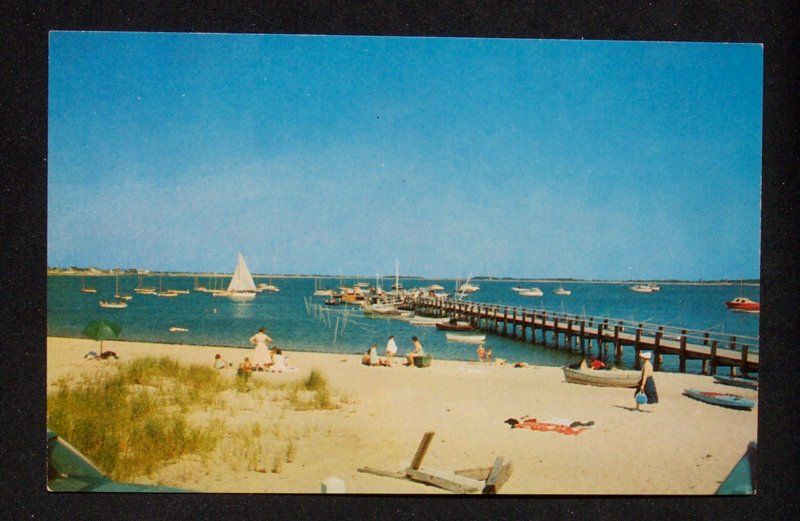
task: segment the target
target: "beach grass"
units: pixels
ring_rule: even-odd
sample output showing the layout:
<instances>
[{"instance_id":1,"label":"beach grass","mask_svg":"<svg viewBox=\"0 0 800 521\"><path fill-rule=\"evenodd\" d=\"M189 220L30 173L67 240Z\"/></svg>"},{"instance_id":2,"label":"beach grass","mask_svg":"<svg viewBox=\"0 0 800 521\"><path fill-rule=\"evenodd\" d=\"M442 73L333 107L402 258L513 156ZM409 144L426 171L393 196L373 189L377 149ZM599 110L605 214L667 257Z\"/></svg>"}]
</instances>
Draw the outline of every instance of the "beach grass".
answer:
<instances>
[{"instance_id":1,"label":"beach grass","mask_svg":"<svg viewBox=\"0 0 800 521\"><path fill-rule=\"evenodd\" d=\"M257 422L235 429L229 427L219 414L237 408L237 404L225 401L222 397L228 392L256 391L257 396L245 400L261 400L262 406L276 405L281 415L286 408L299 411L337 408L326 378L320 371L314 370L305 378L275 384L267 380L238 375L231 378L208 366L183 364L169 357L141 357L117 366L115 371L104 374L87 375L79 381L59 380L48 396L48 426L86 455L113 479L123 481L148 475L188 455L199 456L203 462L216 451L233 470L243 468L249 471L279 473L297 457L296 435L275 424L270 428ZM190 415L195 412L208 414L203 422L190 421Z\"/></svg>"}]
</instances>

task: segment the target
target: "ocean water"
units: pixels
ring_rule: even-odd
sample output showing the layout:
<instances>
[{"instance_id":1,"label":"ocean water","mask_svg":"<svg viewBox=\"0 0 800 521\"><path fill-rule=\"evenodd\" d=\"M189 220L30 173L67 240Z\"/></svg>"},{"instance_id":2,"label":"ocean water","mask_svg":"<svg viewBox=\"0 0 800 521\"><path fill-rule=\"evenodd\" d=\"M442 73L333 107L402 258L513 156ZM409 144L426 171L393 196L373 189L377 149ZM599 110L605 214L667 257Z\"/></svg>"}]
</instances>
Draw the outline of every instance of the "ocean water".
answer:
<instances>
[{"instance_id":1,"label":"ocean water","mask_svg":"<svg viewBox=\"0 0 800 521\"><path fill-rule=\"evenodd\" d=\"M115 277L87 277L87 284L99 290L96 294L82 294L80 276L47 276L47 332L49 336L80 337L85 324L96 319L109 320L123 327L120 339L156 342L251 347L247 339L264 326L277 345L289 351L317 351L352 354L365 352L372 343L377 343L382 356L388 335L395 335L401 354L411 350L411 336L418 336L425 349L438 359L474 360L476 345L447 342L444 332L430 327L413 326L401 320L364 317L359 307L341 306L333 308L322 306L322 298L312 296L315 283L313 278L272 279L281 292L259 294L253 302L239 303L198 291L172 298L135 294L136 276L120 276L120 291L134 296L123 310L99 308L99 300L114 298ZM758 336L759 315L730 312L723 303L741 294L740 286L678 285L661 284L661 292L646 294L631 292L628 285L588 283L523 283L503 281L479 281L480 291L468 297L471 301L646 322L753 337ZM579 360L580 355L563 348L548 347L488 334L486 345L491 347L496 358L542 365L559 366ZM192 277L163 277L164 289L191 289L194 283ZM455 284L453 280L402 280L406 287L440 284L452 293ZM521 297L509 288L516 285L539 287L545 294L541 297ZM355 279L320 279L320 283L332 288L353 283ZM664 356L664 370L677 370L677 356ZM743 294L759 301L759 287L744 286ZM632 350L627 349L619 366L632 366ZM573 292L568 296L555 296L552 291L562 285ZM687 370L698 373L700 362L689 362ZM158 280L151 276L144 285L158 287ZM173 326L187 328L187 332L173 333L168 330ZM222 278L222 285L227 286L229 278ZM392 284L389 280L383 282L385 289Z\"/></svg>"}]
</instances>

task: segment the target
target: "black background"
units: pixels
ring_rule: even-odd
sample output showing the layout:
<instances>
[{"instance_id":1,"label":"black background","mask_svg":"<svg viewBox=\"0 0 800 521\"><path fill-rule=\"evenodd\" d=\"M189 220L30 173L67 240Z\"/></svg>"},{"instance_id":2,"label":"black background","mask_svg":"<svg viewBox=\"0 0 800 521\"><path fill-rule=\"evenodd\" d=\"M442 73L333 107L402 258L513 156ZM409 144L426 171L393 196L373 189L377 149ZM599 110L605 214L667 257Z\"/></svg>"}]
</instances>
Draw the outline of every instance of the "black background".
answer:
<instances>
[{"instance_id":1,"label":"black background","mask_svg":"<svg viewBox=\"0 0 800 521\"><path fill-rule=\"evenodd\" d=\"M790 8L795 2L583 1L567 2L463 2L417 3L395 2L268 2L248 3L170 2L36 3L0 6L2 26L2 156L1 252L3 257L1 323L3 425L6 429L0 448L4 480L0 511L6 519L165 518L222 519L276 518L297 519L328 517L356 518L395 517L421 519L490 517L504 519L584 517L620 519L641 518L792 518L797 505L798 471L797 372L800 368L797 318L800 314L797 276L799 137L797 122L798 75L797 20ZM452 497L188 494L184 495L126 494L48 494L45 485L46 252L47 58L49 30L82 30L435 36L738 42L763 43L765 64L762 191L761 342L764 347L759 402L758 495L744 498L688 497ZM631 450L631 457L647 457L646 452Z\"/></svg>"}]
</instances>

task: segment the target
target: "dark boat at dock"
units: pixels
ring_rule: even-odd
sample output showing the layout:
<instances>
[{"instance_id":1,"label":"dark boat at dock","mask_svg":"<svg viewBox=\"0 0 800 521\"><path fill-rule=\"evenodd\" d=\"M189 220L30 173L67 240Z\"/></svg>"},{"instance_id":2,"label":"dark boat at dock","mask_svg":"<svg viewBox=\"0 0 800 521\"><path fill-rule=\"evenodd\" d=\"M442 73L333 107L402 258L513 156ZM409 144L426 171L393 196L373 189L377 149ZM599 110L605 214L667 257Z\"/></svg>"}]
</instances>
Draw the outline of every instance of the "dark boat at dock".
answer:
<instances>
[{"instance_id":1,"label":"dark boat at dock","mask_svg":"<svg viewBox=\"0 0 800 521\"><path fill-rule=\"evenodd\" d=\"M451 320L445 323L436 323L435 325L438 329L448 331L473 331L477 330L477 327L466 321L459 321L455 319L451 319Z\"/></svg>"}]
</instances>

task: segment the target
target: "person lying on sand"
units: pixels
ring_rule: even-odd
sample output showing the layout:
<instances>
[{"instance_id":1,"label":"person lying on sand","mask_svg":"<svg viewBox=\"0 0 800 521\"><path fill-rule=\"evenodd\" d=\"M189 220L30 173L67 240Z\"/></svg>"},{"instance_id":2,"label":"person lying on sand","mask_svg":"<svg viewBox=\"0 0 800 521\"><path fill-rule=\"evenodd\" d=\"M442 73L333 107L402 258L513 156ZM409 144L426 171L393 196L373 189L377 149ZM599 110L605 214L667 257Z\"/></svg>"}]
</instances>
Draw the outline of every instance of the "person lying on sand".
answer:
<instances>
[{"instance_id":1,"label":"person lying on sand","mask_svg":"<svg viewBox=\"0 0 800 521\"><path fill-rule=\"evenodd\" d=\"M504 423L509 424L511 428L521 428L539 431L554 431L562 434L573 435L579 434L595 423L591 420L587 422L573 421L558 418L540 422L536 418L523 417L521 421L514 418L507 419Z\"/></svg>"},{"instance_id":2,"label":"person lying on sand","mask_svg":"<svg viewBox=\"0 0 800 521\"><path fill-rule=\"evenodd\" d=\"M531 366L528 363L524 362L516 362L514 365L515 368L526 368Z\"/></svg>"},{"instance_id":3,"label":"person lying on sand","mask_svg":"<svg viewBox=\"0 0 800 521\"><path fill-rule=\"evenodd\" d=\"M120 357L114 352L112 351L105 351L98 355L95 351L90 351L83 357L88 359L97 360L105 360L110 358L117 359Z\"/></svg>"}]
</instances>

